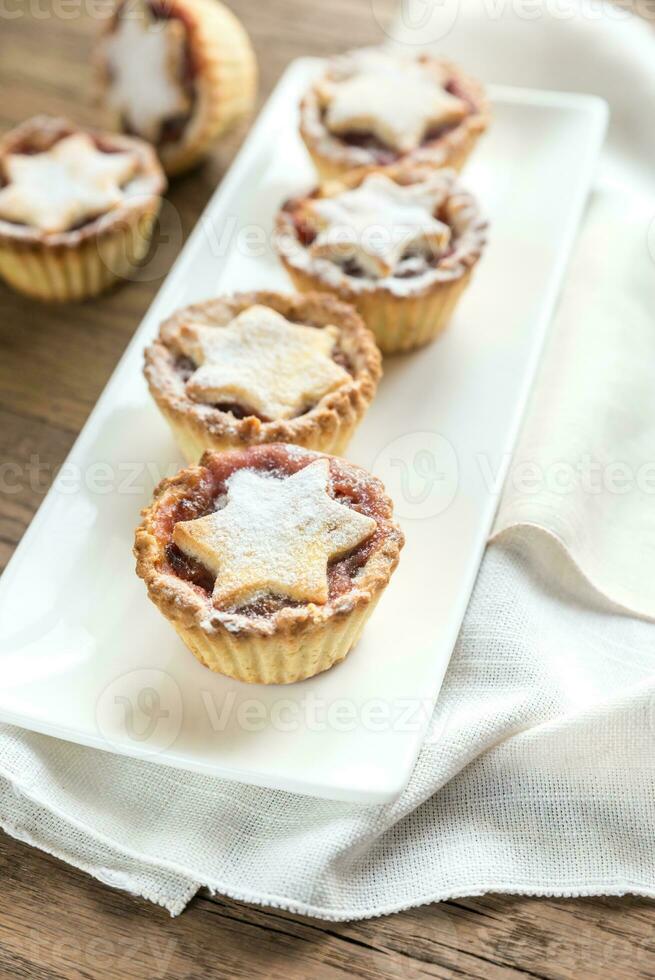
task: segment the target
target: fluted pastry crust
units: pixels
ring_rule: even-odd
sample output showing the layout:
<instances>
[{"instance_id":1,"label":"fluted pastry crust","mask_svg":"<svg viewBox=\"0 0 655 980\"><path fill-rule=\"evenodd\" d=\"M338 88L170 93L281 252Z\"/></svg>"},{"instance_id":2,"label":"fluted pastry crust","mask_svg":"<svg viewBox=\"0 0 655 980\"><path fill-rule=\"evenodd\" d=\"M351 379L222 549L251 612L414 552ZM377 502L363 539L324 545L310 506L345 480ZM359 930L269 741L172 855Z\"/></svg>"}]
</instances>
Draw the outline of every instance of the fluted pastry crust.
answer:
<instances>
[{"instance_id":1,"label":"fluted pastry crust","mask_svg":"<svg viewBox=\"0 0 655 980\"><path fill-rule=\"evenodd\" d=\"M172 538L171 514L176 514L182 502L193 499L212 478L212 464L217 454L207 453L198 466L192 467L158 485L151 505L143 511L143 519L135 535L136 573L145 581L150 598L175 628L182 640L200 661L213 670L244 681L259 683L290 683L317 674L343 659L354 645L398 563L405 537L392 520L393 506L380 481L362 469L337 458L311 452L292 446L275 445L253 447L243 452L239 451L219 457L223 468L231 459L258 469L276 466L284 460L293 473L319 459L328 459L332 481L358 482L374 500L378 531L374 546L347 589L323 604L309 603L284 605L268 616L221 613L212 603L211 595L171 570L166 549Z\"/></svg>"},{"instance_id":2,"label":"fluted pastry crust","mask_svg":"<svg viewBox=\"0 0 655 980\"><path fill-rule=\"evenodd\" d=\"M373 334L380 349L385 354L421 347L434 339L443 331L482 253L486 238L486 222L481 218L476 199L462 187L454 170L437 172L444 183L444 204L440 211L452 230L451 248L431 269L413 278L388 277L380 279L365 276L353 277L333 262L315 259L299 239L296 217L308 201L335 196L359 186L372 171L360 170L321 185L307 196L288 200L277 214L275 242L278 253L295 286L302 291L329 290L341 300L354 305ZM425 179L435 180L435 170L405 162L375 171L401 184L417 183ZM385 225L384 213L380 213L378 220L381 227Z\"/></svg>"},{"instance_id":3,"label":"fluted pastry crust","mask_svg":"<svg viewBox=\"0 0 655 980\"><path fill-rule=\"evenodd\" d=\"M129 184L129 192L119 206L68 231L50 232L0 219L0 275L14 288L34 298L47 301L66 301L83 299L100 293L118 280L128 277L147 253L153 228L167 182L153 149L142 140L117 134L84 129L64 119L39 116L27 121L5 135L0 142L0 177L3 171L3 159L10 154L31 153L49 150L59 140L77 133L87 133L101 150L135 153L138 161L137 169Z\"/></svg>"},{"instance_id":4,"label":"fluted pastry crust","mask_svg":"<svg viewBox=\"0 0 655 980\"><path fill-rule=\"evenodd\" d=\"M437 167L450 167L456 170L461 170L480 137L489 126L491 117L490 105L483 85L449 61L423 55L437 68L450 78L456 90L469 102L471 109L458 124L432 139L427 139L417 148L405 153L388 152L384 161L380 162L375 152L362 146L353 145L329 131L324 121L320 87L324 79L329 79L335 66L344 56L329 62L324 76L315 83L303 97L300 108L300 134L311 156L321 181L339 178L350 171L362 168L376 168L403 161Z\"/></svg>"},{"instance_id":5,"label":"fluted pastry crust","mask_svg":"<svg viewBox=\"0 0 655 980\"><path fill-rule=\"evenodd\" d=\"M191 462L196 462L205 450L222 451L246 446L279 442L291 443L324 452L342 454L374 396L381 373L381 358L372 335L352 308L325 294L294 295L265 291L259 291L223 297L180 310L162 325L157 339L146 349L144 371L152 396L169 424L184 455ZM238 419L230 413L192 400L186 392L175 367L176 351L175 336L183 323L215 323L218 330L243 311L255 305L269 307L293 322L306 324L320 328L333 324L339 330L339 346L351 365L352 375L342 384L321 398L313 408L296 418L265 421L253 416Z\"/></svg>"}]
</instances>

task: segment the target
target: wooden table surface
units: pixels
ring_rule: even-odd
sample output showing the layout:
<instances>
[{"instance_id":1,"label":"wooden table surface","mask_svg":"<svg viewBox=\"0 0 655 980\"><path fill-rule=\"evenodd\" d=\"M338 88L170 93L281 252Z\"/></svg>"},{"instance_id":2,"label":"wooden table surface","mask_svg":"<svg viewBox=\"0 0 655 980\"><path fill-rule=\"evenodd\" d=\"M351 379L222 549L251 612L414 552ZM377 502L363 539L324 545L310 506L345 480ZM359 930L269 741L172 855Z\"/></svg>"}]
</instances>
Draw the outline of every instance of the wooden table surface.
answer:
<instances>
[{"instance_id":1,"label":"wooden table surface","mask_svg":"<svg viewBox=\"0 0 655 980\"><path fill-rule=\"evenodd\" d=\"M54 859L5 836L0 836L0 978L147 978L262 977L288 980L353 976L388 980L430 977L508 978L522 976L557 978L655 978L655 906L640 899L546 900L491 896L426 907L377 920L347 924L327 923L202 895L175 921L159 908L110 889ZM12 465L5 473L20 474L20 492L0 494L0 567L4 567L160 283L177 246L174 234L172 244L162 241L154 270L159 276L128 285L99 300L79 306L42 308L0 287L0 465ZM99 0L5 0L0 3L0 127L4 130L36 112L65 113L84 123L103 124L95 104L88 50L98 26ZM261 67L260 99L266 96L290 58L373 42L383 37L378 21L386 0L381 0L315 0L231 0L254 40ZM175 182L167 196L188 235L239 143L238 135L222 146L202 169Z\"/></svg>"}]
</instances>

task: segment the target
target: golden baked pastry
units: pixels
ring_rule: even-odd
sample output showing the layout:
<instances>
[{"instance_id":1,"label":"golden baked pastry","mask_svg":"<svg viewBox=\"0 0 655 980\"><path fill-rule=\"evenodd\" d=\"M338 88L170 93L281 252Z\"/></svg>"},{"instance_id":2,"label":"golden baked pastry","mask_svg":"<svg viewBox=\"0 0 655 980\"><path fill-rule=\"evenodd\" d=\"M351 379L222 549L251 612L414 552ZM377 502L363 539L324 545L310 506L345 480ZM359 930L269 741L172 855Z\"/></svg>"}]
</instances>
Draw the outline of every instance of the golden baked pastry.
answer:
<instances>
[{"instance_id":1,"label":"golden baked pastry","mask_svg":"<svg viewBox=\"0 0 655 980\"><path fill-rule=\"evenodd\" d=\"M485 226L473 197L461 187L454 171L402 163L377 171L356 171L338 181L328 182L309 194L288 200L277 215L275 243L279 254L295 286L302 290L327 290L356 307L385 354L417 348L436 338L444 330L481 254L485 240Z\"/></svg>"},{"instance_id":2,"label":"golden baked pastry","mask_svg":"<svg viewBox=\"0 0 655 980\"><path fill-rule=\"evenodd\" d=\"M333 179L357 168L377 168L402 161L461 169L489 121L489 106L483 87L453 64L428 54L417 54L380 48L363 48L331 59L323 75L315 82L302 100L300 132L322 180Z\"/></svg>"},{"instance_id":3,"label":"golden baked pastry","mask_svg":"<svg viewBox=\"0 0 655 980\"><path fill-rule=\"evenodd\" d=\"M256 94L257 72L255 56L247 34L238 19L218 0L136 0L119 4L98 45L96 60L99 66L104 102L117 112L123 130L149 140L155 147L167 173L176 174L194 165L205 155L214 141L252 110Z\"/></svg>"},{"instance_id":4,"label":"golden baked pastry","mask_svg":"<svg viewBox=\"0 0 655 980\"><path fill-rule=\"evenodd\" d=\"M266 684L295 682L322 672L345 658L357 639L395 569L404 538L392 519L392 505L380 482L365 471L341 459L280 443L224 453L206 453L199 465L161 482L136 534L137 573L146 583L150 597L199 661L211 669L243 681Z\"/></svg>"},{"instance_id":5,"label":"golden baked pastry","mask_svg":"<svg viewBox=\"0 0 655 980\"><path fill-rule=\"evenodd\" d=\"M374 396L381 372L380 355L372 336L355 311L327 295L291 295L268 292L255 292L223 297L179 310L162 325L157 339L146 349L144 370L152 396L168 422L183 453L190 462L196 462L206 449L221 450L271 442L289 442L325 452L342 453Z\"/></svg>"},{"instance_id":6,"label":"golden baked pastry","mask_svg":"<svg viewBox=\"0 0 655 980\"><path fill-rule=\"evenodd\" d=\"M134 138L82 129L65 120L41 116L29 120L0 139L0 275L15 289L41 300L62 301L77 300L96 295L119 279L129 276L147 253L166 181L154 151L147 143Z\"/></svg>"}]
</instances>

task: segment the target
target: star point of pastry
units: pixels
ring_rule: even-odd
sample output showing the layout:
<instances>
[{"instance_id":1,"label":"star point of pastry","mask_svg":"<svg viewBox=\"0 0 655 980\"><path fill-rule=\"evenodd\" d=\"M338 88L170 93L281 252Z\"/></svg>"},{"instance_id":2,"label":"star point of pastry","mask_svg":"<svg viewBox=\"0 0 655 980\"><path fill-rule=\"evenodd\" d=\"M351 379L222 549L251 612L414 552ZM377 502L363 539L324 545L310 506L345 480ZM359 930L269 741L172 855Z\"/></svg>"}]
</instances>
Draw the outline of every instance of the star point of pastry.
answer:
<instances>
[{"instance_id":1,"label":"star point of pastry","mask_svg":"<svg viewBox=\"0 0 655 980\"><path fill-rule=\"evenodd\" d=\"M175 524L173 542L187 555L202 563L216 577L212 600L217 608L238 608L262 594L281 595L300 602L324 604L329 596L327 569L329 562L349 552L371 536L378 526L375 520L332 498L328 493L329 459L318 459L285 479L246 469L236 471L228 482L226 505L221 509L204 517Z\"/></svg>"},{"instance_id":2,"label":"star point of pastry","mask_svg":"<svg viewBox=\"0 0 655 980\"><path fill-rule=\"evenodd\" d=\"M224 327L185 323L180 330L179 343L182 350L197 366L186 384L186 392L192 399L206 404L237 403L266 419L289 419L301 413L308 407L349 379L349 373L332 359L332 355L338 334L336 327L319 328L293 323L272 309L257 304L244 311Z\"/></svg>"},{"instance_id":3,"label":"star point of pastry","mask_svg":"<svg viewBox=\"0 0 655 980\"><path fill-rule=\"evenodd\" d=\"M309 221L319 232L309 248L312 255L336 261L355 259L364 272L374 278L382 278L393 274L404 255L412 250L432 256L441 254L448 246L451 236L450 227L433 215L446 196L445 186L440 174L414 184L400 185L384 174L370 174L357 188L338 195L309 201L306 208Z\"/></svg>"},{"instance_id":4,"label":"star point of pastry","mask_svg":"<svg viewBox=\"0 0 655 980\"><path fill-rule=\"evenodd\" d=\"M322 94L326 103L326 126L336 136L351 132L372 133L386 146L400 153L410 152L418 147L429 132L439 127L460 121L468 112L466 103L448 92L434 75L417 63L407 63L380 56L375 60L363 61L360 71L343 80L336 81Z\"/></svg>"},{"instance_id":5,"label":"star point of pastry","mask_svg":"<svg viewBox=\"0 0 655 980\"><path fill-rule=\"evenodd\" d=\"M135 4L130 4L127 12L118 18L116 29L104 40L104 50L108 68L108 95L110 103L124 118L132 131L153 143L158 141L163 123L168 119L188 113L191 108L191 99L182 84L187 42L185 25L177 18L159 19L154 16L145 0L140 0Z\"/></svg>"},{"instance_id":6,"label":"star point of pastry","mask_svg":"<svg viewBox=\"0 0 655 980\"><path fill-rule=\"evenodd\" d=\"M80 222L96 217L120 205L124 198L122 187L133 175L139 163L134 153L105 153L99 150L90 136L84 133L77 133L59 140L48 151L27 155L10 153L5 160L5 170L8 182L0 191L0 217L13 222L25 224L45 232L62 232L70 229Z\"/></svg>"}]
</instances>

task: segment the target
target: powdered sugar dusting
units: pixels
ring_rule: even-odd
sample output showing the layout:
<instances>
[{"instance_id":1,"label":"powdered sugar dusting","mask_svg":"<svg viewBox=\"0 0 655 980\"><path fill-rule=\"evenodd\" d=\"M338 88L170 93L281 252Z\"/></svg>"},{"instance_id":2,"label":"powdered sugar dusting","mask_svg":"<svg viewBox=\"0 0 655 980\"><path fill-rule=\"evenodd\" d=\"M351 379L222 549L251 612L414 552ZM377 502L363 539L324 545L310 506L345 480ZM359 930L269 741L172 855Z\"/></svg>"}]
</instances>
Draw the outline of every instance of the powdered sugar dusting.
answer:
<instances>
[{"instance_id":1,"label":"powdered sugar dusting","mask_svg":"<svg viewBox=\"0 0 655 980\"><path fill-rule=\"evenodd\" d=\"M108 100L126 118L132 131L153 142L159 139L163 121L187 113L192 106L189 97L185 92L182 81L186 40L186 29L179 19L154 19L145 1L125 5L125 11L119 15L116 29L108 35L104 43L104 52L108 68Z\"/></svg>"},{"instance_id":2,"label":"powdered sugar dusting","mask_svg":"<svg viewBox=\"0 0 655 980\"><path fill-rule=\"evenodd\" d=\"M324 604L328 601L327 562L352 550L376 532L377 521L333 499L328 492L329 460L322 457L285 479L249 469L238 469L228 481L228 500L224 508L205 517L175 524L174 543L186 554L200 562L216 576L213 598L214 606L230 614L263 594L285 596L296 602Z\"/></svg>"},{"instance_id":3,"label":"powdered sugar dusting","mask_svg":"<svg viewBox=\"0 0 655 980\"><path fill-rule=\"evenodd\" d=\"M401 185L383 174L372 173L356 188L331 197L312 199L307 203L306 217L319 231L309 250L314 257L327 259L341 266L346 261L356 261L360 269L375 279L397 274L403 259L439 256L448 246L451 234L449 226L434 216L447 195L448 185L438 171L417 183Z\"/></svg>"},{"instance_id":4,"label":"powdered sugar dusting","mask_svg":"<svg viewBox=\"0 0 655 980\"><path fill-rule=\"evenodd\" d=\"M448 93L430 63L400 57L383 50L365 49L351 55L331 79L326 79L319 88L321 100L325 106L325 124L331 133L339 135L353 132L372 133L386 146L400 153L410 152L418 147L429 130L461 120L467 113L466 103Z\"/></svg>"},{"instance_id":5,"label":"powdered sugar dusting","mask_svg":"<svg viewBox=\"0 0 655 980\"><path fill-rule=\"evenodd\" d=\"M9 153L4 162L9 184L0 190L0 217L51 233L66 231L83 221L111 211L123 202L125 196L123 188L138 168L138 158L134 152L106 153L99 150L90 136L84 133L75 133L58 141L47 151L26 155Z\"/></svg>"},{"instance_id":6,"label":"powdered sugar dusting","mask_svg":"<svg viewBox=\"0 0 655 980\"><path fill-rule=\"evenodd\" d=\"M185 385L186 393L195 401L211 405L223 402L237 403L267 419L290 419L317 402L325 395L350 379L348 372L333 360L332 355L338 336L338 328L331 326L318 328L292 323L271 308L255 305L244 311L225 327L194 323L181 325L178 341L180 348L198 366Z\"/></svg>"},{"instance_id":7,"label":"powdered sugar dusting","mask_svg":"<svg viewBox=\"0 0 655 980\"><path fill-rule=\"evenodd\" d=\"M481 218L475 198L460 186L453 170L435 170L400 165L388 169L397 179L381 175L370 175L363 180L360 188L370 187L371 178L379 204L370 236L360 234L365 221L352 206L354 191L344 191L324 197L310 196L289 201L278 215L275 243L278 251L291 266L324 283L327 288L354 294L383 290L399 297L416 295L428 290L436 283L450 281L460 276L477 261L485 241L486 222ZM322 246L321 231L309 246L300 239L297 222L313 229L312 212L318 208L324 222L333 215L336 223L325 227L334 229L334 245ZM396 224L403 192L411 189L413 193L406 198L410 214L419 222L412 228ZM440 217L430 224L429 202L434 201ZM398 189L400 196L386 194L385 183ZM375 245L374 257L367 255L370 241ZM354 271L348 259L355 257L358 268ZM404 246L399 258L395 242ZM387 268L394 257L396 262L391 272ZM381 242L386 268L379 252ZM442 232L441 225L447 226L448 232ZM339 238L347 244L338 245Z\"/></svg>"}]
</instances>

